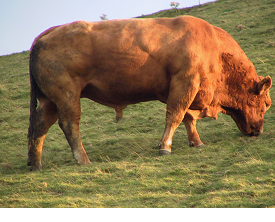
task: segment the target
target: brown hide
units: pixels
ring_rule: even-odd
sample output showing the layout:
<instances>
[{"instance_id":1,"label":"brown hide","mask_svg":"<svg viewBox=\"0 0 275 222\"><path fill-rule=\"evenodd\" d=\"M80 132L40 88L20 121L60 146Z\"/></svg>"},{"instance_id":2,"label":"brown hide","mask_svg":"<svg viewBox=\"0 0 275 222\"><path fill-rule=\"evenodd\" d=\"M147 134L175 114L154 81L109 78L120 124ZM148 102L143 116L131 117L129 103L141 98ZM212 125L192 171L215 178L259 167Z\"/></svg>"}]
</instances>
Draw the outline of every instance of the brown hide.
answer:
<instances>
[{"instance_id":1,"label":"brown hide","mask_svg":"<svg viewBox=\"0 0 275 222\"><path fill-rule=\"evenodd\" d=\"M219 28L215 27L200 19L188 16L174 18L142 19L119 20L96 22L88 22L80 21L51 28L36 38L32 46L30 58L31 94L31 108L29 134L29 157L28 164L34 169L40 168L43 143L48 129L57 119L70 145L75 158L79 164L86 164L90 163L80 139L79 129L80 115L80 98L85 97L115 109L117 114L117 120L122 119L122 110L129 104L153 100L158 100L167 104L166 123L164 132L160 144L160 154L167 154L171 153L172 137L177 127L183 121L186 127L190 146L196 146L203 145L196 130L196 120L205 117L212 117L217 119L219 111L231 115L239 128L244 134L258 135L263 130L263 115L271 104L269 93L271 82L271 77L258 77L254 67L242 50L229 34ZM36 109L36 97L40 103Z\"/></svg>"}]
</instances>

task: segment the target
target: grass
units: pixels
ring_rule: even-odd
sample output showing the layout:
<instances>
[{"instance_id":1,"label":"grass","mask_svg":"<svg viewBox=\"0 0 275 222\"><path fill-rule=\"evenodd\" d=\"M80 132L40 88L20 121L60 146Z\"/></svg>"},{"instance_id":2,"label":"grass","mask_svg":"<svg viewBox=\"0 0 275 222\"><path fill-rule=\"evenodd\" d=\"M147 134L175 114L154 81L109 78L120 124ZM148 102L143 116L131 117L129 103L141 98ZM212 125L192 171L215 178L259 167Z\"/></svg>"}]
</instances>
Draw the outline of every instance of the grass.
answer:
<instances>
[{"instance_id":1,"label":"grass","mask_svg":"<svg viewBox=\"0 0 275 222\"><path fill-rule=\"evenodd\" d=\"M265 116L264 134L257 138L243 136L232 119L228 116L220 114L218 120L204 119L198 121L198 130L202 140L207 146L200 148L189 148L185 129L183 123L176 131L173 143L173 156L158 156L157 145L163 132L165 121L165 105L155 101L128 106L125 110L123 122L115 123L115 112L111 109L83 98L82 103L81 136L92 166L77 166L72 156L69 146L57 124L50 129L45 142L42 159L44 168L39 172L29 172L27 165L27 137L29 106L29 82L28 67L29 51L0 57L0 207L110 207L178 207L182 208L201 207L275 207L275 163L274 141L275 109L272 105ZM275 1L265 0L221 0L216 2L186 9L162 11L145 17L170 17L186 14L202 18L215 25L224 29L234 37L254 64L259 75L269 75L275 80L274 19ZM274 89L271 88L271 99L275 99Z\"/></svg>"}]
</instances>

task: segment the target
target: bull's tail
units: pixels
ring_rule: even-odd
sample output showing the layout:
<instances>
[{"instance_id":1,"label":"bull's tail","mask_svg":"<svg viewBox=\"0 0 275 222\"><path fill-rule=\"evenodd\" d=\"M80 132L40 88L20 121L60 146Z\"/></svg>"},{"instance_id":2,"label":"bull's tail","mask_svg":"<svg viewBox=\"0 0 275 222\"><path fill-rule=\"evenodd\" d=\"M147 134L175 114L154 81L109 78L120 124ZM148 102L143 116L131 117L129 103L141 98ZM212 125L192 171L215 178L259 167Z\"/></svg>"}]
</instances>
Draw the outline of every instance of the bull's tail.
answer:
<instances>
[{"instance_id":1,"label":"bull's tail","mask_svg":"<svg viewBox=\"0 0 275 222\"><path fill-rule=\"evenodd\" d=\"M34 78L34 74L35 75L37 71L36 67L37 59L38 55L37 48L34 46L31 51L30 56L29 66L30 78L30 115L29 120L28 139L28 143L29 149L34 144L32 144L34 140L34 134L36 121L37 115L37 96L38 86Z\"/></svg>"},{"instance_id":2,"label":"bull's tail","mask_svg":"<svg viewBox=\"0 0 275 222\"><path fill-rule=\"evenodd\" d=\"M32 142L34 131L35 125L37 113L36 107L37 108L36 90L36 83L31 73L30 75L30 83L31 87L30 96L30 113L29 122L28 137L28 141L29 147L31 144L31 140Z\"/></svg>"}]
</instances>

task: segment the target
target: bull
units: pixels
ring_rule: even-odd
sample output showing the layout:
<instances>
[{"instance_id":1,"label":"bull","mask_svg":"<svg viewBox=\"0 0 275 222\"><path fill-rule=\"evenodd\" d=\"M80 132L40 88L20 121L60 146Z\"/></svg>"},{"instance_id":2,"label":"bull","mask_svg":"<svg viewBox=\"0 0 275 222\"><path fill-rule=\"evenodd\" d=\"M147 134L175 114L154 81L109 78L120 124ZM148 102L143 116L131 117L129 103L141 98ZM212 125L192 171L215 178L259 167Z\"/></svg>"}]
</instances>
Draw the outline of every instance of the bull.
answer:
<instances>
[{"instance_id":1,"label":"bull","mask_svg":"<svg viewBox=\"0 0 275 222\"><path fill-rule=\"evenodd\" d=\"M201 118L208 117L217 119L220 112L231 116L242 133L246 135L257 136L263 131L263 121L265 113L271 105L269 90L272 84L271 78L258 76L254 66L237 43L227 32L200 19L190 16L183 16L174 18L133 19L92 22L79 21L50 28L38 36L32 44L29 63L31 91L29 128L28 135L28 164L33 170L42 168L41 160L42 148L47 131L57 120L66 137L77 163L82 165L91 164L80 138L79 126L81 113L80 98L87 98L104 105L115 109L118 119L122 118L122 111L127 105L146 101L157 100L167 104L165 129L159 145L159 153L163 155L170 154L173 135L180 123L184 122L187 132L189 145L195 147L203 145L196 129L196 121Z\"/></svg>"}]
</instances>

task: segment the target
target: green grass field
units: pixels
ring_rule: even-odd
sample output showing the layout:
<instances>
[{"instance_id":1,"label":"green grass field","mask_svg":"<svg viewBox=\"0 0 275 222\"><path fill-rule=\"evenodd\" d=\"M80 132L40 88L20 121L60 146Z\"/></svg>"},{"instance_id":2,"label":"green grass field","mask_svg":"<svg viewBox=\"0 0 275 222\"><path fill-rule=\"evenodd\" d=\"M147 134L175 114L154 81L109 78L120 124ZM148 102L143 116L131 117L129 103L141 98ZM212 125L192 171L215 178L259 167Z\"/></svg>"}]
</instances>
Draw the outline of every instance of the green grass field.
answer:
<instances>
[{"instance_id":1,"label":"green grass field","mask_svg":"<svg viewBox=\"0 0 275 222\"><path fill-rule=\"evenodd\" d=\"M172 156L158 156L158 143L163 133L165 122L165 105L157 101L130 105L125 109L123 121L116 123L114 110L86 99L82 99L81 138L92 164L88 166L79 166L75 164L69 145L57 123L50 129L45 142L42 156L43 170L36 172L30 172L27 166L27 138L29 111L29 76L28 71L29 51L16 54L0 57L0 207L139 207L170 207L174 208L209 207L275 207L275 140L275 107L271 106L265 115L264 133L258 137L246 137L238 129L231 117L220 114L218 121L207 118L198 121L198 131L205 146L201 148L189 148L185 128L183 124L177 129L173 139ZM172 17L185 14L199 17L214 25L221 27L234 37L254 64L259 75L270 75L275 82L275 0L221 0L216 2L187 9L163 11L143 17ZM274 87L270 90L271 98L275 101L275 92Z\"/></svg>"}]
</instances>

